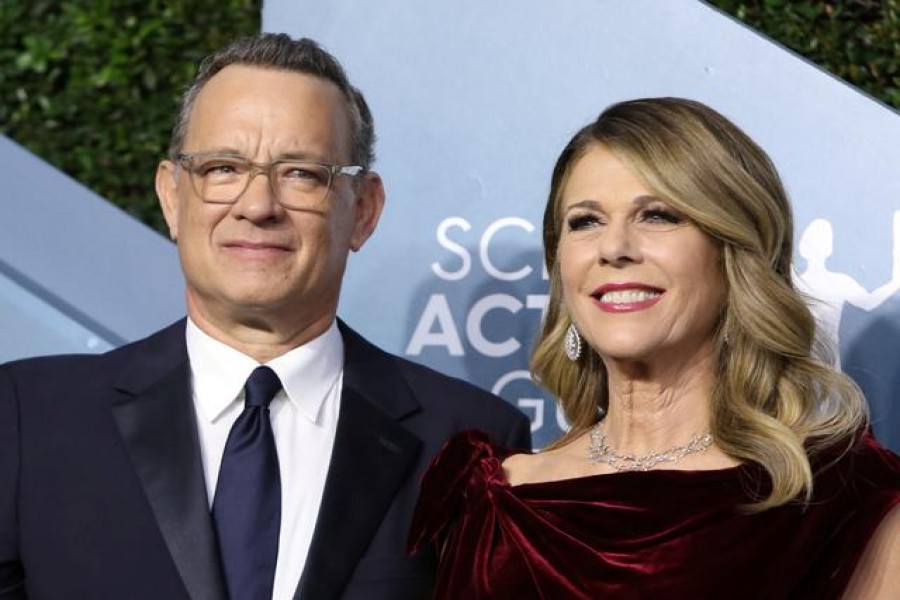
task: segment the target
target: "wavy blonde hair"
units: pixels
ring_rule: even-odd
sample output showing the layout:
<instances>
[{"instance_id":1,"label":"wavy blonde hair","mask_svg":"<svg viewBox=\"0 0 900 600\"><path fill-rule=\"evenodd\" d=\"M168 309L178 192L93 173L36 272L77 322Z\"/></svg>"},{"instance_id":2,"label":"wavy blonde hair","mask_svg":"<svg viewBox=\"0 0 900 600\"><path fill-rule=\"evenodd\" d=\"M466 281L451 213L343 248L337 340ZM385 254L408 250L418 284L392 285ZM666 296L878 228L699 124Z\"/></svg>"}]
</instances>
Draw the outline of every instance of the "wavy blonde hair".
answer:
<instances>
[{"instance_id":1,"label":"wavy blonde hair","mask_svg":"<svg viewBox=\"0 0 900 600\"><path fill-rule=\"evenodd\" d=\"M723 274L729 290L716 335L715 384L711 408L711 430L719 447L731 457L761 465L771 477L771 492L751 506L751 510L764 510L799 498L809 501L814 480L809 458L824 448L844 443L848 449L867 424L866 402L852 380L829 366L830 349L815 344L815 323L805 298L794 288L791 275L793 221L789 201L779 177L767 154L733 123L700 102L676 98L652 98L616 103L576 134L562 152L554 169L543 224L544 258L550 277L550 300L542 331L530 361L533 377L559 398L571 428L553 447L565 445L589 429L608 406L606 370L599 356L588 347L577 362L569 361L563 351L563 341L571 320L563 300L557 251L562 225L560 198L574 164L591 148L600 144L635 171L653 193L692 220L697 227L721 245Z\"/></svg>"}]
</instances>

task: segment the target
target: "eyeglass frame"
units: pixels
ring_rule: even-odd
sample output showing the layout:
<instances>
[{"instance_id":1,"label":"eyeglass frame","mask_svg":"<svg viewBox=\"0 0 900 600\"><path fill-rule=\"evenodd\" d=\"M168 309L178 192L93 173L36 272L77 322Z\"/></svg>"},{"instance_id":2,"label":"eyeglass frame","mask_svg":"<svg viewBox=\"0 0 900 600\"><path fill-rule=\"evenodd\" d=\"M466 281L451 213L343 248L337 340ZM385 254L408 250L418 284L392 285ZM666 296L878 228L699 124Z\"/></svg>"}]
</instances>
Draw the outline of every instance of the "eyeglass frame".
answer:
<instances>
[{"instance_id":1,"label":"eyeglass frame","mask_svg":"<svg viewBox=\"0 0 900 600\"><path fill-rule=\"evenodd\" d=\"M254 177L264 173L269 183L269 187L279 204L285 208L291 209L298 208L284 204L277 186L273 184L272 172L276 165L287 163L301 163L323 167L328 171L328 181L323 192L320 202L326 198L331 190L336 176L343 175L355 177L366 172L364 167L357 165L334 165L313 160L295 159L286 159L278 160L267 163L257 163L237 154L206 152L188 153L182 152L177 155L177 163L187 172L191 187L203 202L210 204L232 205L237 203L249 187ZM246 163L249 168L249 172L243 189L232 200L210 200L197 190L193 171L188 164L195 158L207 158L238 159Z\"/></svg>"}]
</instances>

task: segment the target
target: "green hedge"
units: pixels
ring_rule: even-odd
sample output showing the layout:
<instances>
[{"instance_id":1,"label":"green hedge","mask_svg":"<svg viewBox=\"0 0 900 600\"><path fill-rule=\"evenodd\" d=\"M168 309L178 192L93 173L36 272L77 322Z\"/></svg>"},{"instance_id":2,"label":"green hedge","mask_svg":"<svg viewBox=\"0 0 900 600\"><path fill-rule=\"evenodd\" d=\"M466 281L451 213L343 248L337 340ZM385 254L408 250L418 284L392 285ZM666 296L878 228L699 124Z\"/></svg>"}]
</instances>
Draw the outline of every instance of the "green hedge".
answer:
<instances>
[{"instance_id":1,"label":"green hedge","mask_svg":"<svg viewBox=\"0 0 900 600\"><path fill-rule=\"evenodd\" d=\"M734 0L711 0L710 4L736 17L757 30L894 108L900 108L900 0L835 0L829 1L767 0L746 1Z\"/></svg>"},{"instance_id":2,"label":"green hedge","mask_svg":"<svg viewBox=\"0 0 900 600\"><path fill-rule=\"evenodd\" d=\"M0 130L99 193L159 230L164 231L153 190L153 165L164 155L177 99L201 57L237 36L259 32L262 0L194 0L178 3L149 0L0 0ZM713 0L711 4L730 14L894 107L900 106L900 0L838 0L823 2L776 0Z\"/></svg>"},{"instance_id":3,"label":"green hedge","mask_svg":"<svg viewBox=\"0 0 900 600\"><path fill-rule=\"evenodd\" d=\"M178 99L201 58L237 36L254 34L260 30L261 0L193 0L181 3L151 0L103 0L69 1L0 0L0 85L0 131L160 231L164 230L153 189L153 166L164 155Z\"/></svg>"}]
</instances>

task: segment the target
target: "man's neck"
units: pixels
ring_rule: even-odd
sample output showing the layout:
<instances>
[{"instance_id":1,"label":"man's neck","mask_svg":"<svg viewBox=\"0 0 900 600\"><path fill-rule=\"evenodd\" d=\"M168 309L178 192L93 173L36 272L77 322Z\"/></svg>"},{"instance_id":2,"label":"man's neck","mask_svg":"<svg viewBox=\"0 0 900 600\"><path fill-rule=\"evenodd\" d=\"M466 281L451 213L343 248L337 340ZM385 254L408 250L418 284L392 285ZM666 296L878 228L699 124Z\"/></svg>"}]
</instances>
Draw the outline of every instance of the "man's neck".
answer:
<instances>
[{"instance_id":1,"label":"man's neck","mask_svg":"<svg viewBox=\"0 0 900 600\"><path fill-rule=\"evenodd\" d=\"M307 319L296 318L292 319L277 318L271 315L259 314L221 316L211 315L188 300L188 314L196 326L209 336L264 364L322 335L331 325L336 317L334 313Z\"/></svg>"}]
</instances>

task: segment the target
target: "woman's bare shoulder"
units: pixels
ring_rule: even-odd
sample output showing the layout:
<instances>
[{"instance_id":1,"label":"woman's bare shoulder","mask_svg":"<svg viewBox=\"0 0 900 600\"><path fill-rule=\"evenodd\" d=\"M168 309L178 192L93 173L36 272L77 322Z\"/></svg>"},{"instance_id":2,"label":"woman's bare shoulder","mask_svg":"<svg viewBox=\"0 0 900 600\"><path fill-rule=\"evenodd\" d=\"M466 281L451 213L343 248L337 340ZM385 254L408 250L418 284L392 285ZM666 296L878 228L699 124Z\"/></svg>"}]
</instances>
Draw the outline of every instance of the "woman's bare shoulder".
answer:
<instances>
[{"instance_id":1,"label":"woman's bare shoulder","mask_svg":"<svg viewBox=\"0 0 900 600\"><path fill-rule=\"evenodd\" d=\"M870 540L858 564L844 597L850 599L882 600L895 599L900 588L900 504L897 504L882 521Z\"/></svg>"},{"instance_id":2,"label":"woman's bare shoulder","mask_svg":"<svg viewBox=\"0 0 900 600\"><path fill-rule=\"evenodd\" d=\"M580 437L563 446L530 454L515 454L508 457L502 464L508 483L513 486L525 484L541 483L561 480L595 474L587 458L586 448L580 448L586 442Z\"/></svg>"}]
</instances>

